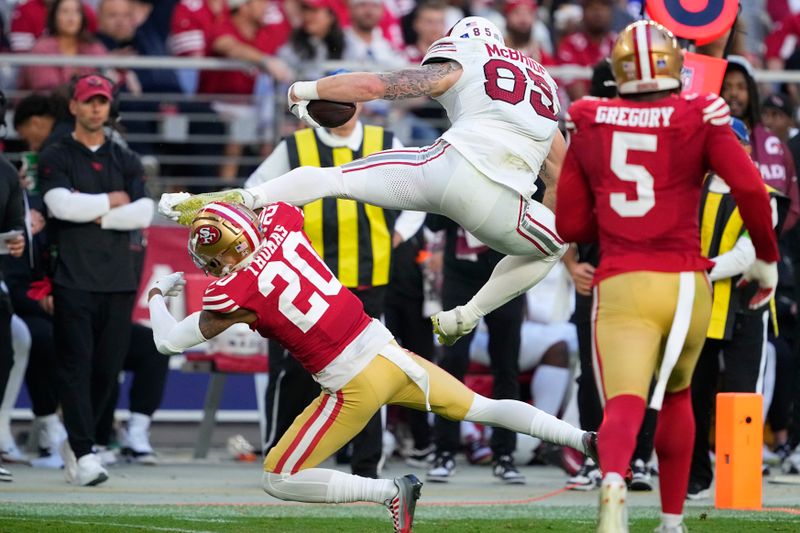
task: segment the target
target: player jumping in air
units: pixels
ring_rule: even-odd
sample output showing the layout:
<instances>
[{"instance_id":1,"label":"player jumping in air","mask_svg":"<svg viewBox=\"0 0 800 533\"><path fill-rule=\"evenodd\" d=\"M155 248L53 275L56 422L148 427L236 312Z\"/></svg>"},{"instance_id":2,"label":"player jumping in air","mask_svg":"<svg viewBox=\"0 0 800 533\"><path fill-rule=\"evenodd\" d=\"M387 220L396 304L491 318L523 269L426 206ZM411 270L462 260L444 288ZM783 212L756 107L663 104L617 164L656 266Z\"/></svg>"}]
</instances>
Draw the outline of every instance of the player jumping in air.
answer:
<instances>
[{"instance_id":1,"label":"player jumping in air","mask_svg":"<svg viewBox=\"0 0 800 533\"><path fill-rule=\"evenodd\" d=\"M431 95L445 108L453 126L429 147L383 151L339 167L325 168L302 167L254 188L192 197L187 193L164 194L159 205L160 213L187 224L202 205L216 199L233 199L255 209L278 200L301 206L322 197L350 198L385 208L426 211L446 215L490 247L510 256L500 261L486 285L466 304L437 314L432 319L441 341L448 345L472 330L482 317L539 282L567 249L556 233L552 210L557 180L566 146L557 126L558 103L555 83L541 65L517 51L505 47L502 34L492 22L479 17L468 17L458 22L445 37L432 44L419 67L384 73L351 73L293 84L288 93L292 113L316 127L306 108L310 100L323 99L343 102L404 99ZM547 186L543 204L533 200L537 173Z\"/></svg>"},{"instance_id":2,"label":"player jumping in air","mask_svg":"<svg viewBox=\"0 0 800 533\"><path fill-rule=\"evenodd\" d=\"M605 402L603 422L599 431L600 468L604 473L600 496L599 533L627 533L626 488L623 476L630 462L654 374L658 379L650 406L660 410L654 443L659 462L662 520L658 533L685 532L682 517L693 447L694 425L689 385L707 332L711 309L711 292L706 272L714 264L701 255L698 225L699 200L705 172L712 168L730 187L755 248L757 260L743 278L759 285L749 305L753 309L768 303L777 285L777 248L769 199L758 171L731 131L728 105L715 94L680 96L682 53L670 31L651 21L639 21L627 27L619 36L610 58L620 97L612 99L584 99L571 105L567 120L571 138L557 193L556 223L559 233L570 242L598 242L603 253L595 275L593 322L595 374Z\"/></svg>"},{"instance_id":3,"label":"player jumping in air","mask_svg":"<svg viewBox=\"0 0 800 533\"><path fill-rule=\"evenodd\" d=\"M324 503L365 501L385 504L393 516L395 531L410 532L421 483L413 474L393 479L371 479L315 467L352 439L383 404L394 404L434 412L440 416L506 428L595 455L596 435L580 430L528 404L513 400L492 400L475 393L436 365L400 347L379 320L368 318L359 300L339 282L315 251L303 230L303 211L286 203L269 204L259 216L240 204L216 202L206 205L198 214L191 227L189 250L197 266L219 279L210 284L203 297L203 309L177 323L166 308L163 297L178 294L184 283L180 272L158 280L148 297L155 344L163 354L180 353L217 335L236 323L245 323L264 336L278 340L313 375L324 391L301 413L264 461L263 490L283 500Z\"/></svg>"}]
</instances>

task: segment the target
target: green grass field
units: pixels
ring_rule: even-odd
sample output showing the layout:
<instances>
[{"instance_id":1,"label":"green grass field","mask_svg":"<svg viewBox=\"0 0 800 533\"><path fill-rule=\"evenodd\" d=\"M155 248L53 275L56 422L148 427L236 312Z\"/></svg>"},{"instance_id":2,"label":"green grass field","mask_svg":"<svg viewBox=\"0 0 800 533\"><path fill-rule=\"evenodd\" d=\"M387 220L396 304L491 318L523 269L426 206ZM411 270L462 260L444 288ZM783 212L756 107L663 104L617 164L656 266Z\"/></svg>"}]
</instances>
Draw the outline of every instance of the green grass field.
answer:
<instances>
[{"instance_id":1,"label":"green grass field","mask_svg":"<svg viewBox=\"0 0 800 533\"><path fill-rule=\"evenodd\" d=\"M322 506L318 505L212 505L155 506L147 505L82 505L20 504L0 504L0 532L86 532L97 533L134 531L203 532L391 532L388 514L380 506L360 505ZM534 531L579 533L593 531L594 508L534 505L495 506L453 505L420 506L417 511L414 531L418 533L450 532L467 533ZM687 513L687 524L691 532L730 533L773 532L800 532L800 508L778 511L746 512L728 512L690 508ZM651 532L659 521L656 508L633 508L631 516L631 532Z\"/></svg>"}]
</instances>

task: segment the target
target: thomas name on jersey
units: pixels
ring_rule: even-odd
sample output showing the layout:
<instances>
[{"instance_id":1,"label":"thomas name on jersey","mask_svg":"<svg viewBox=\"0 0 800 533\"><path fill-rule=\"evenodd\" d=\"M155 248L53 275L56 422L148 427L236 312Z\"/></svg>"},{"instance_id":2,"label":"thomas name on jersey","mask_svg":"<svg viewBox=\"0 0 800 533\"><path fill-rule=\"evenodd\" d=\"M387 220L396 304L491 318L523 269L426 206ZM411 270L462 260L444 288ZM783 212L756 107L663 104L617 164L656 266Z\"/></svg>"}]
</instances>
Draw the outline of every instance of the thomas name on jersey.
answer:
<instances>
[{"instance_id":1,"label":"thomas name on jersey","mask_svg":"<svg viewBox=\"0 0 800 533\"><path fill-rule=\"evenodd\" d=\"M675 107L630 108L613 106L615 107L598 106L596 110L595 122L599 124L608 124L620 126L637 127L670 127L670 118L675 111Z\"/></svg>"},{"instance_id":2,"label":"thomas name on jersey","mask_svg":"<svg viewBox=\"0 0 800 533\"><path fill-rule=\"evenodd\" d=\"M260 251L256 253L250 263L245 269L255 276L258 276L270 260L275 251L279 248L286 238L289 232L284 226L277 224L272 230L266 239Z\"/></svg>"}]
</instances>

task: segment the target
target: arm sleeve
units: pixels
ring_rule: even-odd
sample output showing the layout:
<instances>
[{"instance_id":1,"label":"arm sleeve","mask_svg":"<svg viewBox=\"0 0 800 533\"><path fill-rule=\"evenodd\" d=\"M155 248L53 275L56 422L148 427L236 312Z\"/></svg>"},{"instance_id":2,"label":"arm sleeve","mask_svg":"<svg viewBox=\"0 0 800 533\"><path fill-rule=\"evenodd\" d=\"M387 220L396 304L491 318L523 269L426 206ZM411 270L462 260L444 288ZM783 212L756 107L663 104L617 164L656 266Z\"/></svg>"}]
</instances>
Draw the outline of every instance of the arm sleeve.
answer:
<instances>
[{"instance_id":1,"label":"arm sleeve","mask_svg":"<svg viewBox=\"0 0 800 533\"><path fill-rule=\"evenodd\" d=\"M717 114L716 118L704 119L708 132L706 139L708 165L729 185L753 244L758 258L767 262L776 262L779 257L776 237L772 222L772 211L769 198L760 173L744 150L742 149L728 125L729 121L721 120Z\"/></svg>"},{"instance_id":2,"label":"arm sleeve","mask_svg":"<svg viewBox=\"0 0 800 533\"><path fill-rule=\"evenodd\" d=\"M76 223L87 223L105 215L109 212L110 208L108 195L104 193L98 194L91 194L72 192L65 188L58 187L47 191L44 195L43 199L51 215L58 219Z\"/></svg>"},{"instance_id":3,"label":"arm sleeve","mask_svg":"<svg viewBox=\"0 0 800 533\"><path fill-rule=\"evenodd\" d=\"M590 187L577 159L576 153L579 134L576 134L567 152L561 172L556 193L556 229L560 236L568 242L596 242L598 235L597 221L594 211L594 199Z\"/></svg>"},{"instance_id":4,"label":"arm sleeve","mask_svg":"<svg viewBox=\"0 0 800 533\"><path fill-rule=\"evenodd\" d=\"M289 157L287 144L284 139L277 145L273 151L258 167L247 179L244 184L245 189L251 188L264 183L270 180L280 176L290 171Z\"/></svg>"},{"instance_id":5,"label":"arm sleeve","mask_svg":"<svg viewBox=\"0 0 800 533\"><path fill-rule=\"evenodd\" d=\"M101 218L101 225L102 229L123 231L127 231L146 228L151 224L155 210L155 205L152 199L148 198L141 198L129 204L111 209L108 213Z\"/></svg>"},{"instance_id":6,"label":"arm sleeve","mask_svg":"<svg viewBox=\"0 0 800 533\"><path fill-rule=\"evenodd\" d=\"M733 277L742 274L752 265L756 258L755 249L749 237L745 234L740 237L732 249L714 258L711 258L715 265L709 274L710 281L714 282L719 280Z\"/></svg>"},{"instance_id":7,"label":"arm sleeve","mask_svg":"<svg viewBox=\"0 0 800 533\"><path fill-rule=\"evenodd\" d=\"M415 235L423 225L425 223L426 213L418 211L402 211L395 222L394 229L401 236L404 242L406 241Z\"/></svg>"},{"instance_id":8,"label":"arm sleeve","mask_svg":"<svg viewBox=\"0 0 800 533\"><path fill-rule=\"evenodd\" d=\"M199 323L200 312L195 312L179 322L171 315L165 304L163 296L157 294L149 301L149 306L154 342L159 352L165 355L171 355L183 353L187 349L206 341L200 330Z\"/></svg>"}]
</instances>

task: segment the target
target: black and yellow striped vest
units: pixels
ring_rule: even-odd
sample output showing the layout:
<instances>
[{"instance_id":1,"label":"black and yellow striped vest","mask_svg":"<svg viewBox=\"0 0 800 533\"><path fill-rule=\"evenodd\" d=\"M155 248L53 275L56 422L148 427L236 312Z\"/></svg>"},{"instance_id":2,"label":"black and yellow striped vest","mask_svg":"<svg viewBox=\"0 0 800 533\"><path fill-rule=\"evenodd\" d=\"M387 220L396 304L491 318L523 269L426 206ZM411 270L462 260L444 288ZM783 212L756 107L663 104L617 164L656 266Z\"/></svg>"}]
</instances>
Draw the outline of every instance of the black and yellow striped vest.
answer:
<instances>
[{"instance_id":1,"label":"black and yellow striped vest","mask_svg":"<svg viewBox=\"0 0 800 533\"><path fill-rule=\"evenodd\" d=\"M361 288L386 285L389 281L393 230L397 213L374 206L346 199L326 198L305 205L304 210L305 220L304 229L315 249L344 286L350 288ZM328 167L341 165L372 153L391 148L394 134L376 126L364 125L364 135L360 151L353 151L346 147L331 148L323 143L312 129L299 130L286 139L290 165L294 168L302 166Z\"/></svg>"},{"instance_id":2,"label":"black and yellow striped vest","mask_svg":"<svg viewBox=\"0 0 800 533\"><path fill-rule=\"evenodd\" d=\"M700 222L701 252L704 257L713 258L731 250L745 230L741 216L731 193L719 193L710 190L712 179L710 174L704 183L700 206ZM713 339L731 339L737 311L747 311L746 301L735 287L739 277L719 279L713 283L713 295L712 310L707 337ZM777 191L767 186L768 191L771 196ZM774 300L770 305L774 307Z\"/></svg>"}]
</instances>

